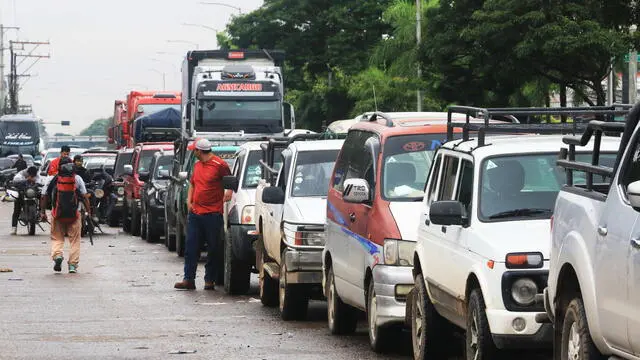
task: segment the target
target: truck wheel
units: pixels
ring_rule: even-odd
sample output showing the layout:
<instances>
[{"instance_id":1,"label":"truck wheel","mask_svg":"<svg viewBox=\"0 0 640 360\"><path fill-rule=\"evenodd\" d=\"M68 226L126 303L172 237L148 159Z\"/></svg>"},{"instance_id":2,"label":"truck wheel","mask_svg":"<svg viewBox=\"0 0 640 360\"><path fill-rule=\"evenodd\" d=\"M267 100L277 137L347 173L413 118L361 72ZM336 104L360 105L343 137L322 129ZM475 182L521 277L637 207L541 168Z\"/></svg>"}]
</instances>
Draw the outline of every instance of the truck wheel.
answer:
<instances>
[{"instance_id":1,"label":"truck wheel","mask_svg":"<svg viewBox=\"0 0 640 360\"><path fill-rule=\"evenodd\" d=\"M28 231L28 235L32 236L35 235L36 231L36 223L35 221L28 223L29 228Z\"/></svg>"},{"instance_id":2,"label":"truck wheel","mask_svg":"<svg viewBox=\"0 0 640 360\"><path fill-rule=\"evenodd\" d=\"M219 234L217 238L217 242L215 252L216 260L215 265L217 268L217 278L215 281L216 284L221 286L225 284L225 258L226 253L224 247L224 242L225 244L224 238L225 234L224 233L224 226L221 227Z\"/></svg>"},{"instance_id":3,"label":"truck wheel","mask_svg":"<svg viewBox=\"0 0 640 360\"><path fill-rule=\"evenodd\" d=\"M561 360L571 360L575 359L582 360L597 360L604 359L594 344L591 337L585 311L583 301L579 295L571 300L564 314L564 320L562 325L561 342Z\"/></svg>"},{"instance_id":4,"label":"truck wheel","mask_svg":"<svg viewBox=\"0 0 640 360\"><path fill-rule=\"evenodd\" d=\"M332 268L329 268L326 285L327 289L325 292L327 296L328 326L331 334L335 335L350 334L355 332L357 324L357 316L356 309L342 302L337 293L335 285L335 279Z\"/></svg>"},{"instance_id":5,"label":"truck wheel","mask_svg":"<svg viewBox=\"0 0 640 360\"><path fill-rule=\"evenodd\" d=\"M171 228L167 220L165 223L165 244L167 247L169 251L175 251L176 249L176 239L175 235L171 233Z\"/></svg>"},{"instance_id":6,"label":"truck wheel","mask_svg":"<svg viewBox=\"0 0 640 360\"><path fill-rule=\"evenodd\" d=\"M466 337L466 360L486 360L495 359L498 351L493 341L486 315L486 308L481 291L480 289L473 289L469 297L466 322L467 326Z\"/></svg>"},{"instance_id":7,"label":"truck wheel","mask_svg":"<svg viewBox=\"0 0 640 360\"><path fill-rule=\"evenodd\" d=\"M147 212L145 224L146 226L146 231L147 241L151 243L155 243L159 241L159 232L151 225L157 223L148 210Z\"/></svg>"},{"instance_id":8,"label":"truck wheel","mask_svg":"<svg viewBox=\"0 0 640 360\"><path fill-rule=\"evenodd\" d=\"M146 211L146 209L144 205L143 205L141 209L141 217L140 215L141 220L141 224L140 235L141 239L149 241L148 240L148 232L147 234L148 226L148 211Z\"/></svg>"},{"instance_id":9,"label":"truck wheel","mask_svg":"<svg viewBox=\"0 0 640 360\"><path fill-rule=\"evenodd\" d=\"M367 297L367 308L368 330L370 345L373 351L377 353L381 353L388 350L392 341L390 340L394 332L390 326L381 326L377 325L377 302L374 282L372 278L368 286Z\"/></svg>"},{"instance_id":10,"label":"truck wheel","mask_svg":"<svg viewBox=\"0 0 640 360\"><path fill-rule=\"evenodd\" d=\"M184 257L185 247L185 235L182 229L182 227L179 221L178 222L177 220L175 230L176 228L176 251L179 257Z\"/></svg>"},{"instance_id":11,"label":"truck wheel","mask_svg":"<svg viewBox=\"0 0 640 360\"><path fill-rule=\"evenodd\" d=\"M447 334L442 332L446 330L447 324L443 318L437 313L428 295L422 274L417 274L414 281L416 290L414 293L415 299L412 303L411 316L411 334L414 359L419 359L421 360L445 358L443 345Z\"/></svg>"},{"instance_id":12,"label":"truck wheel","mask_svg":"<svg viewBox=\"0 0 640 360\"><path fill-rule=\"evenodd\" d=\"M128 207L124 206L123 208L122 215L122 227L124 232L129 233L131 232L131 221L129 218L129 214Z\"/></svg>"},{"instance_id":13,"label":"truck wheel","mask_svg":"<svg viewBox=\"0 0 640 360\"><path fill-rule=\"evenodd\" d=\"M131 235L134 236L138 236L140 235L141 221L140 216L140 212L135 205L131 210Z\"/></svg>"},{"instance_id":14,"label":"truck wheel","mask_svg":"<svg viewBox=\"0 0 640 360\"><path fill-rule=\"evenodd\" d=\"M297 284L287 284L287 270L285 260L284 262L286 250L282 252L280 268L279 289L279 305L281 316L284 321L297 320L301 320L305 318L307 314L309 299L307 292L303 285Z\"/></svg>"},{"instance_id":15,"label":"truck wheel","mask_svg":"<svg viewBox=\"0 0 640 360\"><path fill-rule=\"evenodd\" d=\"M229 231L225 231L224 252L225 250L224 262L225 268L224 273L225 277L224 288L227 293L233 295L243 295L248 293L250 286L250 267L243 261L235 257L232 246L232 239Z\"/></svg>"},{"instance_id":16,"label":"truck wheel","mask_svg":"<svg viewBox=\"0 0 640 360\"><path fill-rule=\"evenodd\" d=\"M268 256L266 255L262 241L262 235L260 235L259 244L259 248L255 250L258 252L259 276L259 290L261 302L264 306L273 307L278 306L278 283L274 280L271 277L266 271L263 264L268 260Z\"/></svg>"}]
</instances>

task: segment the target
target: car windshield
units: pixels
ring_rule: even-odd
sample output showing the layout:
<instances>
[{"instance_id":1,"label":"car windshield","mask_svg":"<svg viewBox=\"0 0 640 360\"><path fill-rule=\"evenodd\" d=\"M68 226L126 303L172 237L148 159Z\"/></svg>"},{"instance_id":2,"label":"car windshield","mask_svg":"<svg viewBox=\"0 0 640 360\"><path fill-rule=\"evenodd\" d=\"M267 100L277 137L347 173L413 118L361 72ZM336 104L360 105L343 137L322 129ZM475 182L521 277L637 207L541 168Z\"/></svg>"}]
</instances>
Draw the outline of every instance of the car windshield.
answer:
<instances>
[{"instance_id":1,"label":"car windshield","mask_svg":"<svg viewBox=\"0 0 640 360\"><path fill-rule=\"evenodd\" d=\"M258 161L262 159L262 151L258 150L254 150L249 152L246 161L246 165L244 168L243 181L242 188L256 188L260 179L262 175L262 169ZM279 170L282 164L281 161L281 150L277 149L275 150L274 159L276 160L274 166L276 170Z\"/></svg>"},{"instance_id":2,"label":"car windshield","mask_svg":"<svg viewBox=\"0 0 640 360\"><path fill-rule=\"evenodd\" d=\"M431 134L401 135L388 138L384 145L384 159L382 173L382 194L385 199L391 201L422 200L429 170L436 150L442 143L446 142L447 133L429 133ZM462 133L455 133L453 138L460 139Z\"/></svg>"},{"instance_id":3,"label":"car windshield","mask_svg":"<svg viewBox=\"0 0 640 360\"><path fill-rule=\"evenodd\" d=\"M162 156L157 160L156 167L154 174L154 179L158 179L160 178L159 173L161 170L168 170L169 174L171 173L173 165L173 156Z\"/></svg>"},{"instance_id":4,"label":"car windshield","mask_svg":"<svg viewBox=\"0 0 640 360\"><path fill-rule=\"evenodd\" d=\"M88 169L94 169L99 168L103 165L107 166L107 162L115 158L114 156L86 156L84 157L83 158L83 166Z\"/></svg>"},{"instance_id":5,"label":"car windshield","mask_svg":"<svg viewBox=\"0 0 640 360\"><path fill-rule=\"evenodd\" d=\"M132 152L124 152L117 155L116 162L114 174L114 178L118 178L121 177L124 171L124 166L131 163L131 161L133 154Z\"/></svg>"},{"instance_id":6,"label":"car windshield","mask_svg":"<svg viewBox=\"0 0 640 360\"><path fill-rule=\"evenodd\" d=\"M313 151L306 151L298 153L296 163L294 169L291 193L291 197L304 197L327 196L330 177L339 152L339 150L324 150L320 151L317 150Z\"/></svg>"},{"instance_id":7,"label":"car windshield","mask_svg":"<svg viewBox=\"0 0 640 360\"><path fill-rule=\"evenodd\" d=\"M482 221L497 221L516 218L537 218L548 219L552 216L557 195L561 188L566 182L566 171L556 165L557 153L542 153L527 155L494 157L483 161L481 168L481 189L479 203L479 216ZM600 165L612 167L616 157L616 153L601 153L600 158ZM584 172L574 171L574 185L586 185L586 177ZM591 154L583 153L575 155L578 162L591 162ZM608 182L609 180L601 176L594 176L594 182Z\"/></svg>"}]
</instances>

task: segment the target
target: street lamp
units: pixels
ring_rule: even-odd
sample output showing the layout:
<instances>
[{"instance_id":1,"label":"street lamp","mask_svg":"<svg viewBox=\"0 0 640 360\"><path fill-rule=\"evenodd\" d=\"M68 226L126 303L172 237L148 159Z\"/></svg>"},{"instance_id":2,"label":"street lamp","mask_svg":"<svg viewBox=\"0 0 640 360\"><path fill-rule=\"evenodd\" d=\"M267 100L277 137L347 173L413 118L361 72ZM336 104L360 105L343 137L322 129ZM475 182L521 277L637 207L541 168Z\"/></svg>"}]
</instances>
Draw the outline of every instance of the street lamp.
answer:
<instances>
[{"instance_id":1,"label":"street lamp","mask_svg":"<svg viewBox=\"0 0 640 360\"><path fill-rule=\"evenodd\" d=\"M195 42L184 40L167 40L168 43L183 43L190 44L194 46L195 46L196 50L200 49L199 48L199 44Z\"/></svg>"},{"instance_id":2,"label":"street lamp","mask_svg":"<svg viewBox=\"0 0 640 360\"><path fill-rule=\"evenodd\" d=\"M187 23L182 23L181 25L185 26L198 27L204 28L213 31L216 35L218 32L218 30L212 27L205 25L201 24Z\"/></svg>"},{"instance_id":3,"label":"street lamp","mask_svg":"<svg viewBox=\"0 0 640 360\"><path fill-rule=\"evenodd\" d=\"M141 84L135 83L131 83L126 85L133 87L134 88L145 88L143 89L148 90L148 86Z\"/></svg>"},{"instance_id":4,"label":"street lamp","mask_svg":"<svg viewBox=\"0 0 640 360\"><path fill-rule=\"evenodd\" d=\"M157 73L161 75L162 75L163 89L163 91L166 91L166 73L153 68L150 68L149 71L152 71Z\"/></svg>"},{"instance_id":5,"label":"street lamp","mask_svg":"<svg viewBox=\"0 0 640 360\"><path fill-rule=\"evenodd\" d=\"M238 10L239 14L242 14L242 9L239 7L238 7L224 3L212 2L200 2L200 4L207 5L214 5L226 7Z\"/></svg>"}]
</instances>

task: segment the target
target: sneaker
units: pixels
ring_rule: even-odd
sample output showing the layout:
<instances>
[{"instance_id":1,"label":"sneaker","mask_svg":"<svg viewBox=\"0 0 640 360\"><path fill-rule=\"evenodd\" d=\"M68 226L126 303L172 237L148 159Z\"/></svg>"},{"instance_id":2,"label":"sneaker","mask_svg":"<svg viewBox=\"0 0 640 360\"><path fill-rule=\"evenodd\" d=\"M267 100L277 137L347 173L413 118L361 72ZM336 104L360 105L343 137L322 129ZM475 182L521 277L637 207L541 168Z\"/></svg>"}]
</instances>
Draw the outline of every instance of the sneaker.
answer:
<instances>
[{"instance_id":1,"label":"sneaker","mask_svg":"<svg viewBox=\"0 0 640 360\"><path fill-rule=\"evenodd\" d=\"M76 273L77 271L77 265L71 264L69 264L69 273Z\"/></svg>"},{"instance_id":2,"label":"sneaker","mask_svg":"<svg viewBox=\"0 0 640 360\"><path fill-rule=\"evenodd\" d=\"M205 284L204 289L207 290L215 290L215 282L205 282Z\"/></svg>"},{"instance_id":3,"label":"sneaker","mask_svg":"<svg viewBox=\"0 0 640 360\"><path fill-rule=\"evenodd\" d=\"M17 227L13 227L11 233L11 235L17 235Z\"/></svg>"},{"instance_id":4,"label":"sneaker","mask_svg":"<svg viewBox=\"0 0 640 360\"><path fill-rule=\"evenodd\" d=\"M59 256L54 259L54 265L53 270L57 272L60 272L61 270L61 265L63 261L63 257L61 256Z\"/></svg>"},{"instance_id":5,"label":"sneaker","mask_svg":"<svg viewBox=\"0 0 640 360\"><path fill-rule=\"evenodd\" d=\"M175 283L174 287L175 289L186 290L194 290L196 289L194 281L184 280L183 281Z\"/></svg>"}]
</instances>

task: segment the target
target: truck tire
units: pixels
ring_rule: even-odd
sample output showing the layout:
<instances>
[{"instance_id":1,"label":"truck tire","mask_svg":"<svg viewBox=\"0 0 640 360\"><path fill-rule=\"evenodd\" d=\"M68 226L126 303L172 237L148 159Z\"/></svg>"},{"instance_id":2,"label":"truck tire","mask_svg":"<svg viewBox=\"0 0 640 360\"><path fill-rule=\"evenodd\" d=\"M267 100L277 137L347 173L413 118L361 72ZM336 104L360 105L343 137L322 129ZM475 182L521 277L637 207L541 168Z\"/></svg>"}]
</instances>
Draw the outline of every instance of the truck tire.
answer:
<instances>
[{"instance_id":1,"label":"truck tire","mask_svg":"<svg viewBox=\"0 0 640 360\"><path fill-rule=\"evenodd\" d=\"M578 359L583 360L597 360L604 359L594 344L591 337L583 302L580 296L578 295L570 301L564 313L564 320L562 325L561 340L561 353L560 360Z\"/></svg>"},{"instance_id":2,"label":"truck tire","mask_svg":"<svg viewBox=\"0 0 640 360\"><path fill-rule=\"evenodd\" d=\"M128 208L126 205L123 207L122 216L122 227L124 232L126 233L130 233L131 231L131 221L129 218L129 213Z\"/></svg>"},{"instance_id":3,"label":"truck tire","mask_svg":"<svg viewBox=\"0 0 640 360\"><path fill-rule=\"evenodd\" d=\"M140 216L141 220L140 219L141 224L140 231L140 235L141 239L149 241L148 240L148 232L147 234L148 226L147 224L148 220L148 211L147 213L146 208L143 203L141 210Z\"/></svg>"},{"instance_id":4,"label":"truck tire","mask_svg":"<svg viewBox=\"0 0 640 360\"><path fill-rule=\"evenodd\" d=\"M328 326L331 334L338 335L351 334L355 332L357 325L357 314L356 309L342 302L337 293L335 285L335 279L332 268L330 266L327 278L326 287L327 300Z\"/></svg>"},{"instance_id":5,"label":"truck tire","mask_svg":"<svg viewBox=\"0 0 640 360\"><path fill-rule=\"evenodd\" d=\"M382 353L388 351L392 343L392 337L396 331L390 326L381 326L377 325L377 300L375 290L375 285L372 278L369 283L367 294L367 309L368 331L370 346L373 351L377 353Z\"/></svg>"},{"instance_id":6,"label":"truck tire","mask_svg":"<svg viewBox=\"0 0 640 360\"><path fill-rule=\"evenodd\" d=\"M184 257L185 247L185 235L179 220L177 220L175 230L176 228L176 251L179 257Z\"/></svg>"},{"instance_id":7,"label":"truck tire","mask_svg":"<svg viewBox=\"0 0 640 360\"><path fill-rule=\"evenodd\" d=\"M134 205L132 209L131 210L131 235L134 236L138 236L140 235L141 225L140 212L135 205Z\"/></svg>"},{"instance_id":8,"label":"truck tire","mask_svg":"<svg viewBox=\"0 0 640 360\"><path fill-rule=\"evenodd\" d=\"M149 211L147 211L145 224L146 228L145 233L146 233L147 239L146 240L150 243L155 243L159 241L159 234L158 230L154 228L151 224L155 224L156 222L152 215Z\"/></svg>"},{"instance_id":9,"label":"truck tire","mask_svg":"<svg viewBox=\"0 0 640 360\"><path fill-rule=\"evenodd\" d=\"M227 293L231 295L242 295L247 294L250 288L250 266L243 261L235 257L232 246L232 239L229 231L225 231L224 248L225 253L224 260L225 269L224 270L225 279L224 284L224 288Z\"/></svg>"},{"instance_id":10,"label":"truck tire","mask_svg":"<svg viewBox=\"0 0 640 360\"><path fill-rule=\"evenodd\" d=\"M411 318L411 335L414 360L439 359L446 358L443 344L448 344L445 340L448 334L447 323L436 311L434 306L429 297L422 274L417 274L414 281L416 290L414 293L415 299L412 303Z\"/></svg>"},{"instance_id":11,"label":"truck tire","mask_svg":"<svg viewBox=\"0 0 640 360\"><path fill-rule=\"evenodd\" d=\"M176 249L176 239L175 235L171 233L171 228L167 220L165 223L165 244L167 247L169 251L175 251Z\"/></svg>"},{"instance_id":12,"label":"truck tire","mask_svg":"<svg viewBox=\"0 0 640 360\"><path fill-rule=\"evenodd\" d=\"M278 283L268 274L264 268L264 263L269 260L263 245L262 239L262 235L259 235L259 243L256 251L258 255L257 264L259 264L259 291L261 302L264 306L270 307L274 307L278 305Z\"/></svg>"},{"instance_id":13,"label":"truck tire","mask_svg":"<svg viewBox=\"0 0 640 360\"><path fill-rule=\"evenodd\" d=\"M466 360L489 360L497 358L498 351L493 341L486 315L486 308L481 290L479 289L473 289L469 297L466 322L467 328L465 339L466 349Z\"/></svg>"},{"instance_id":14,"label":"truck tire","mask_svg":"<svg viewBox=\"0 0 640 360\"><path fill-rule=\"evenodd\" d=\"M279 305L281 316L284 321L299 320L306 318L309 300L308 292L304 285L296 284L287 284L286 277L287 270L285 260L284 262L286 250L282 252L280 268L279 289Z\"/></svg>"}]
</instances>

